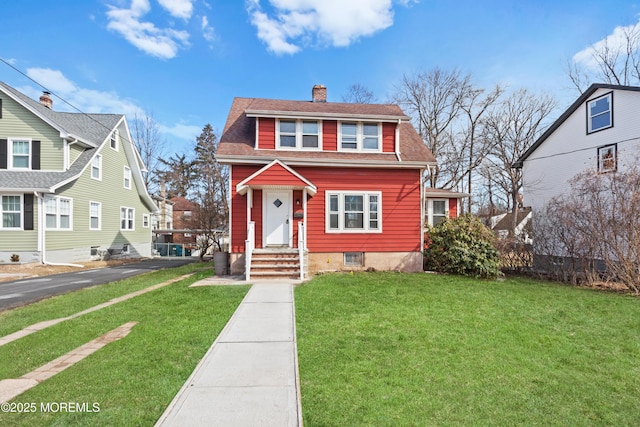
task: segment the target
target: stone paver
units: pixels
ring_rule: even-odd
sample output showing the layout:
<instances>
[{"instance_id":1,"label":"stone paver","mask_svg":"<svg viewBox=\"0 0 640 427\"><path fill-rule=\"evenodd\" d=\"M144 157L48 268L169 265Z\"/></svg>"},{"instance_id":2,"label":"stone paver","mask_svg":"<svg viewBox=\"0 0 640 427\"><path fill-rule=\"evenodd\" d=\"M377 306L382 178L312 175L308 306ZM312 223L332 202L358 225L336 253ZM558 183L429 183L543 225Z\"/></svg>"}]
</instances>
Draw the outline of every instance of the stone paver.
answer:
<instances>
[{"instance_id":1,"label":"stone paver","mask_svg":"<svg viewBox=\"0 0 640 427\"><path fill-rule=\"evenodd\" d=\"M128 322L60 357L28 373L17 379L7 379L0 381L0 403L6 402L21 394L27 390L59 373L110 343L123 338L129 334L131 330L138 322Z\"/></svg>"}]
</instances>

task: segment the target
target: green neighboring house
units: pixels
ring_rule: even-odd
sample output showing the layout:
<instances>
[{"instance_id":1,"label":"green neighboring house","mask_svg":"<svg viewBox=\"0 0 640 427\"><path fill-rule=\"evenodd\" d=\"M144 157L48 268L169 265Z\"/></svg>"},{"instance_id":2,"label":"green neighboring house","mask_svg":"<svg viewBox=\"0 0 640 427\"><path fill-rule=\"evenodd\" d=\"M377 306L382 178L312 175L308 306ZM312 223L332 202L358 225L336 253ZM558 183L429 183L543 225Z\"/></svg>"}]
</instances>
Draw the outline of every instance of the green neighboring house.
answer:
<instances>
[{"instance_id":1,"label":"green neighboring house","mask_svg":"<svg viewBox=\"0 0 640 427\"><path fill-rule=\"evenodd\" d=\"M99 259L106 254L135 257L151 257L151 214L157 210L145 186L142 174L145 167L131 137L124 114L88 114L53 111L51 99L47 91L36 101L0 81L0 263L10 262L13 254L19 255L21 262L68 263Z\"/></svg>"}]
</instances>

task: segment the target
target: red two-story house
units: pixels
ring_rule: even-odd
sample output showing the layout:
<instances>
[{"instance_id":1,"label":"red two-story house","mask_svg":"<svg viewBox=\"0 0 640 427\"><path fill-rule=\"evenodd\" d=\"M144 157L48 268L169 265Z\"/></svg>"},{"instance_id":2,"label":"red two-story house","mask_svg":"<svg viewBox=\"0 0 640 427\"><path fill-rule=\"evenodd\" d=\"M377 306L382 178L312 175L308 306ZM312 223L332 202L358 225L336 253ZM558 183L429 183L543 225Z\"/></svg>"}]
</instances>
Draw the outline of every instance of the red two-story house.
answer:
<instances>
[{"instance_id":1,"label":"red two-story house","mask_svg":"<svg viewBox=\"0 0 640 427\"><path fill-rule=\"evenodd\" d=\"M296 101L250 98L234 98L217 153L218 161L230 166L230 261L232 274L246 274L247 278L259 275L300 274L349 269L421 271L425 209L424 171L437 162L398 105L335 103L326 101L326 87L317 85L313 88L312 101Z\"/></svg>"}]
</instances>

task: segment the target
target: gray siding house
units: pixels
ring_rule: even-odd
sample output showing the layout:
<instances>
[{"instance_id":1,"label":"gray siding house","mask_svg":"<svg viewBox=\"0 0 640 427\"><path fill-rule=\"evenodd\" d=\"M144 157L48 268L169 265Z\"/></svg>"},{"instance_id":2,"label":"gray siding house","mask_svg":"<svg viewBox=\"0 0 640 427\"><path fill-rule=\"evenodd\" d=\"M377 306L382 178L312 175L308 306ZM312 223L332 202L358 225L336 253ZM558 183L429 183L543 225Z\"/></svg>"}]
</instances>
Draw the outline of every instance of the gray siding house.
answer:
<instances>
[{"instance_id":1,"label":"gray siding house","mask_svg":"<svg viewBox=\"0 0 640 427\"><path fill-rule=\"evenodd\" d=\"M133 143L124 115L57 112L52 109L52 100L46 92L36 101L0 81L0 264L9 262L18 254L20 262L69 263L96 259L107 252L135 257L151 257L151 215L156 208L144 184L142 173L145 167Z\"/></svg>"}]
</instances>

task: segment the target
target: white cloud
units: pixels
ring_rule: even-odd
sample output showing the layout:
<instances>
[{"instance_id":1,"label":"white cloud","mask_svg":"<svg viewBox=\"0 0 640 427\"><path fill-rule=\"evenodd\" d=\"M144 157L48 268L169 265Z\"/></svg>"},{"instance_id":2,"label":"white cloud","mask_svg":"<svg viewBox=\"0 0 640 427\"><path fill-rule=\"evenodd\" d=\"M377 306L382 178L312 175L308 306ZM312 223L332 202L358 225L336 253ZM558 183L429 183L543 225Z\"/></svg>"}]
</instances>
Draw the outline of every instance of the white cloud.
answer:
<instances>
[{"instance_id":1,"label":"white cloud","mask_svg":"<svg viewBox=\"0 0 640 427\"><path fill-rule=\"evenodd\" d=\"M175 57L179 49L188 45L189 34L185 31L180 31L168 28L157 28L153 23L141 21L141 18L150 11L150 5L148 0L132 0L130 9L118 8L109 5L110 10L106 13L109 20L107 28L120 34L128 41L142 51L153 56L164 59L169 59Z\"/></svg>"},{"instance_id":2,"label":"white cloud","mask_svg":"<svg viewBox=\"0 0 640 427\"><path fill-rule=\"evenodd\" d=\"M191 141L195 141L196 137L201 133L203 127L192 125L186 125L181 123L177 123L170 127L163 125L159 126L161 132L171 135L181 139Z\"/></svg>"},{"instance_id":3,"label":"white cloud","mask_svg":"<svg viewBox=\"0 0 640 427\"><path fill-rule=\"evenodd\" d=\"M605 47L611 51L624 53L626 50L627 38L629 34L640 35L640 22L633 25L616 27L613 32L601 40L587 47L573 56L573 60L577 63L582 65L590 69L594 70L598 68L598 63L594 57L594 53L602 51ZM636 46L635 50L640 49L640 46Z\"/></svg>"},{"instance_id":4,"label":"white cloud","mask_svg":"<svg viewBox=\"0 0 640 427\"><path fill-rule=\"evenodd\" d=\"M203 16L201 20L201 27L203 34L203 36L207 41L212 42L215 40L215 33L213 28L209 24L207 16Z\"/></svg>"},{"instance_id":5,"label":"white cloud","mask_svg":"<svg viewBox=\"0 0 640 427\"><path fill-rule=\"evenodd\" d=\"M65 77L61 71L47 68L29 68L26 72L27 76L45 87L60 98L53 97L54 104L53 108L57 111L61 111L95 113L107 113L124 114L131 118L136 114L141 115L144 111L132 101L120 97L114 93L82 88L78 86L72 81ZM29 86L17 89L35 99L39 98L41 91ZM60 99L64 99L68 104Z\"/></svg>"},{"instance_id":6,"label":"white cloud","mask_svg":"<svg viewBox=\"0 0 640 427\"><path fill-rule=\"evenodd\" d=\"M192 0L157 0L163 8L169 12L172 16L186 20L190 19L193 11L193 7Z\"/></svg>"},{"instance_id":7,"label":"white cloud","mask_svg":"<svg viewBox=\"0 0 640 427\"><path fill-rule=\"evenodd\" d=\"M274 11L271 16L263 10L259 0L247 0L246 5L252 24L258 29L258 37L266 43L269 51L278 54L292 54L298 52L303 47L315 44L341 47L348 46L362 37L370 36L393 25L393 0L268 0ZM413 0L398 0L397 3L408 6Z\"/></svg>"}]
</instances>

